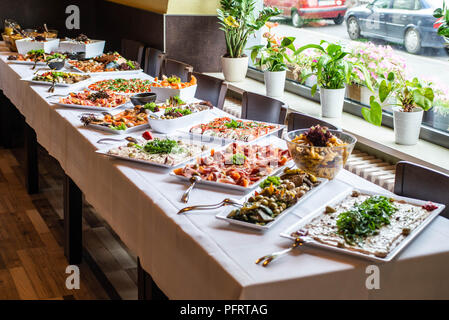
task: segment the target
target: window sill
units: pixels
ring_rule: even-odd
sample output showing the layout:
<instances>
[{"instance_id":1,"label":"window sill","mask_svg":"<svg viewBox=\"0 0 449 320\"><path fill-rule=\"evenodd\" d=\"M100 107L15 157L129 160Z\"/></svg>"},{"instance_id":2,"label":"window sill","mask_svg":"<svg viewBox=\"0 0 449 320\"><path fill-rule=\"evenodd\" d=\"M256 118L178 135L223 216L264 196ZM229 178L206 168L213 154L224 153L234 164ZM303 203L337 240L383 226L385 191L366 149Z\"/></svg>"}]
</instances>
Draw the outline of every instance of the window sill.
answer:
<instances>
[{"instance_id":1,"label":"window sill","mask_svg":"<svg viewBox=\"0 0 449 320\"><path fill-rule=\"evenodd\" d=\"M407 146L399 145L394 142L394 133L392 129L387 127L378 127L373 125L354 115L344 112L341 119L336 119L324 118L325 120L342 128L343 130L356 136L360 144L376 150L389 158L393 157L401 160L405 160L424 165L449 174L449 149L436 145L421 139L413 146ZM287 104L291 110L297 111L311 115L320 118L320 103L289 92L285 92L281 100ZM232 91L240 94L245 91L249 91L261 94L265 94L265 88L264 83L251 79L247 77L243 82L238 82L228 83L228 88ZM206 73L217 78L223 79L223 73Z\"/></svg>"}]
</instances>

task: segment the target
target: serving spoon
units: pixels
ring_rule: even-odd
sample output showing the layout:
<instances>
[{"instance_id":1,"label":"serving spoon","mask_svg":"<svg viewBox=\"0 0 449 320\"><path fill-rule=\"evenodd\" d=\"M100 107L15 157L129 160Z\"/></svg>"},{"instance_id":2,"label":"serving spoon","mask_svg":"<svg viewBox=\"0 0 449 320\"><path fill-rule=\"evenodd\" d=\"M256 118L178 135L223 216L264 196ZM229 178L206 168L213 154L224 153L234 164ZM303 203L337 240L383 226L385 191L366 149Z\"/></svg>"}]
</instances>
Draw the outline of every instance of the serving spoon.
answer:
<instances>
[{"instance_id":1,"label":"serving spoon","mask_svg":"<svg viewBox=\"0 0 449 320\"><path fill-rule=\"evenodd\" d=\"M181 199L184 203L187 203L189 199L190 192L192 191L194 187L197 182L201 181L201 177L194 175L189 179L190 183L191 183L189 187L184 193Z\"/></svg>"},{"instance_id":2,"label":"serving spoon","mask_svg":"<svg viewBox=\"0 0 449 320\"><path fill-rule=\"evenodd\" d=\"M97 143L102 143L106 141L110 141L119 142L125 140L126 140L130 142L137 143L139 142L133 137L129 136L122 139L107 138L103 138L98 140Z\"/></svg>"}]
</instances>

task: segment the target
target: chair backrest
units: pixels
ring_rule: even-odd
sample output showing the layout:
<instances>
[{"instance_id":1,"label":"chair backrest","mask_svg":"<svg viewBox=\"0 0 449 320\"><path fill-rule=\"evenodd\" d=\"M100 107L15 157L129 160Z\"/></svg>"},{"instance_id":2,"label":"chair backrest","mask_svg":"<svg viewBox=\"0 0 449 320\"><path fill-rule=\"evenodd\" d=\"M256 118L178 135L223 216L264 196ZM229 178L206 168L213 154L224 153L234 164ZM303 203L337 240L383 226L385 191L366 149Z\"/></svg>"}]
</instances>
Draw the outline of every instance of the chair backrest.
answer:
<instances>
[{"instance_id":1,"label":"chair backrest","mask_svg":"<svg viewBox=\"0 0 449 320\"><path fill-rule=\"evenodd\" d=\"M417 164L405 161L399 161L396 166L396 173L395 178L394 193L400 196L432 201L446 205L445 210L440 215L449 218L449 175L437 171Z\"/></svg>"},{"instance_id":2,"label":"chair backrest","mask_svg":"<svg viewBox=\"0 0 449 320\"><path fill-rule=\"evenodd\" d=\"M127 39L122 39L121 42L121 55L127 59L135 61L137 61L141 66L143 70L144 65L143 64L143 59L145 44L141 42L133 40Z\"/></svg>"},{"instance_id":3,"label":"chair backrest","mask_svg":"<svg viewBox=\"0 0 449 320\"><path fill-rule=\"evenodd\" d=\"M190 79L192 75L197 79L197 87L195 95L195 98L203 100L209 101L216 107L223 110L223 107L227 90L227 85L223 80L197 72L191 72L188 79Z\"/></svg>"},{"instance_id":4,"label":"chair backrest","mask_svg":"<svg viewBox=\"0 0 449 320\"><path fill-rule=\"evenodd\" d=\"M341 132L341 129L323 120L302 113L296 112L292 112L287 115L288 132L293 130L310 128L312 126L319 124L319 125L328 127L329 129L340 130Z\"/></svg>"},{"instance_id":5,"label":"chair backrest","mask_svg":"<svg viewBox=\"0 0 449 320\"><path fill-rule=\"evenodd\" d=\"M160 77L161 75L162 68L163 62L165 58L165 53L164 53L160 50L149 47L148 46L145 50L144 67L145 65L144 72L147 74L153 77Z\"/></svg>"},{"instance_id":6,"label":"chair backrest","mask_svg":"<svg viewBox=\"0 0 449 320\"><path fill-rule=\"evenodd\" d=\"M287 112L287 105L281 101L270 97L254 93L245 91L243 94L242 103L242 112L241 117L245 119L268 122L273 123L284 124L285 120L285 116Z\"/></svg>"},{"instance_id":7,"label":"chair backrest","mask_svg":"<svg viewBox=\"0 0 449 320\"><path fill-rule=\"evenodd\" d=\"M191 65L175 60L166 58L164 61L162 69L162 74L160 75L166 75L167 77L174 76L172 75L178 76L181 80L183 82L189 81L189 73L193 71L193 67Z\"/></svg>"}]
</instances>

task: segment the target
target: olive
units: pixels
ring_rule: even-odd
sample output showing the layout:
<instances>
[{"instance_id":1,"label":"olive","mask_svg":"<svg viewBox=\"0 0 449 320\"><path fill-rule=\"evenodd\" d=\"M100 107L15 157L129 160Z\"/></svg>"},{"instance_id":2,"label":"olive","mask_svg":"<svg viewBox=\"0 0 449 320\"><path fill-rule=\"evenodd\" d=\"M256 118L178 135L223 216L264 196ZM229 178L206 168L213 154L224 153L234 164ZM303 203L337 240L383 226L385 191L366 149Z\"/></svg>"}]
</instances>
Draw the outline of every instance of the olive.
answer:
<instances>
[{"instance_id":1,"label":"olive","mask_svg":"<svg viewBox=\"0 0 449 320\"><path fill-rule=\"evenodd\" d=\"M281 212L281 210L277 208L278 209L274 209L273 212L275 215L279 215Z\"/></svg>"},{"instance_id":2,"label":"olive","mask_svg":"<svg viewBox=\"0 0 449 320\"><path fill-rule=\"evenodd\" d=\"M278 206L275 202L271 202L269 205L269 208L273 210L275 210Z\"/></svg>"},{"instance_id":3,"label":"olive","mask_svg":"<svg viewBox=\"0 0 449 320\"><path fill-rule=\"evenodd\" d=\"M269 200L263 199L261 202L262 205L267 206L268 206L269 202L267 201Z\"/></svg>"}]
</instances>

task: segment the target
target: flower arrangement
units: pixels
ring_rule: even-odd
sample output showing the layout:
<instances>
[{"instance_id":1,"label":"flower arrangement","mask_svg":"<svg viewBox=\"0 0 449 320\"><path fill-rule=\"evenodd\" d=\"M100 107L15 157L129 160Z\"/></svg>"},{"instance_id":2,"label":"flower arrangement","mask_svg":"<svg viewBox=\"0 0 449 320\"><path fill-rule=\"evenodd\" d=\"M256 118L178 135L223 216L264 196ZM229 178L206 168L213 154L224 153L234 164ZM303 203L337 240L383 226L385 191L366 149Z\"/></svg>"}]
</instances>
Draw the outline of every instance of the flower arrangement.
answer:
<instances>
[{"instance_id":1,"label":"flower arrangement","mask_svg":"<svg viewBox=\"0 0 449 320\"><path fill-rule=\"evenodd\" d=\"M251 52L251 58L255 64L261 68L265 68L268 71L274 72L287 70L287 62L291 62L289 55L296 50L293 43L296 39L293 37L278 37L270 30L278 25L267 21L268 32L263 33L263 38L267 39L265 45L257 45L250 48Z\"/></svg>"},{"instance_id":2,"label":"flower arrangement","mask_svg":"<svg viewBox=\"0 0 449 320\"><path fill-rule=\"evenodd\" d=\"M256 0L220 0L220 4L221 8L217 10L218 19L221 26L220 30L224 30L227 50L226 57L235 58L242 57L249 36L264 26L267 21L272 17L280 14L281 12L276 8L266 7L262 9L257 17L254 16Z\"/></svg>"},{"instance_id":3,"label":"flower arrangement","mask_svg":"<svg viewBox=\"0 0 449 320\"><path fill-rule=\"evenodd\" d=\"M376 84L378 79L382 76L385 77L391 72L398 76L403 75L404 71L406 68L405 60L394 52L391 46L387 46L377 45L371 42L367 42L365 43L360 43L352 44L348 49L350 53L346 58L350 62L364 65L370 75L372 83ZM354 82L358 84L363 84L365 80L365 75L359 70L355 70Z\"/></svg>"}]
</instances>

